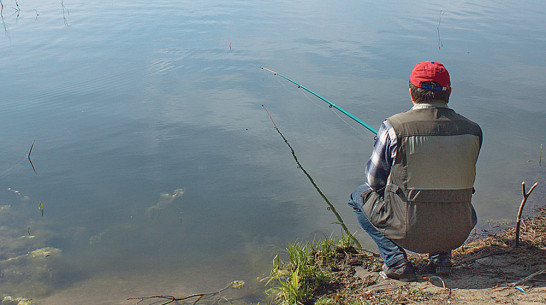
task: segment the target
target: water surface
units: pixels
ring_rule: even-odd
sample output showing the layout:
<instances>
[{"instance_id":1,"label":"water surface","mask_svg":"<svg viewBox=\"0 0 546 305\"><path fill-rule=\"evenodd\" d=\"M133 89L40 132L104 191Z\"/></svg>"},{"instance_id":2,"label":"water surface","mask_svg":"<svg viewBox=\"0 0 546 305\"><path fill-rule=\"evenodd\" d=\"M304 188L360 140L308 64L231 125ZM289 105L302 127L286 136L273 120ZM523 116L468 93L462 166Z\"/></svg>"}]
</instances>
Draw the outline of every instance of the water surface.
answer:
<instances>
[{"instance_id":1,"label":"water surface","mask_svg":"<svg viewBox=\"0 0 546 305\"><path fill-rule=\"evenodd\" d=\"M521 181L544 181L544 167L538 166L540 144L545 143L546 109L544 102L546 78L544 4L530 1L499 4L494 1L447 3L438 1L400 2L229 1L29 1L20 1L18 12L14 1L4 1L0 51L0 136L0 205L7 207L0 212L0 257L7 260L47 246L61 251L44 261L24 258L5 268L0 283L0 293L31 297L39 304L132 304L128 297L157 294L181 295L218 290L233 280L243 280L248 284L235 296L256 303L265 288L255 278L267 275L271 258L289 242L341 231L325 204L295 163L261 105L265 104L305 167L365 246L374 249L346 205L349 193L363 181L363 169L373 144L374 135L297 87L261 69L265 66L304 84L376 128L386 116L409 109L408 78L414 63L425 60L442 61L451 73L453 89L450 107L482 125L485 142L479 159L474 202L482 225L513 219L520 201ZM33 142L32 160L38 174L34 173L26 157ZM529 210L541 203L538 196L529 200Z\"/></svg>"}]
</instances>

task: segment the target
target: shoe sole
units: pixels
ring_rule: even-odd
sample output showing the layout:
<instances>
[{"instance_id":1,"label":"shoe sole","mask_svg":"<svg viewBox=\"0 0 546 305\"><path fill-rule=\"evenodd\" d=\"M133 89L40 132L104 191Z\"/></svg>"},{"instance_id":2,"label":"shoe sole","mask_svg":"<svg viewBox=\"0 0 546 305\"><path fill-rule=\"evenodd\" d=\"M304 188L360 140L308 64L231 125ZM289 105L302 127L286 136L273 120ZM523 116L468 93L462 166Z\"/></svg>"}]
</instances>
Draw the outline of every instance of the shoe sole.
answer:
<instances>
[{"instance_id":1,"label":"shoe sole","mask_svg":"<svg viewBox=\"0 0 546 305\"><path fill-rule=\"evenodd\" d=\"M380 275L382 279L386 280L387 279L397 280L403 282L412 282L417 281L417 277L407 278L403 278L399 279L388 277L386 273L384 271L380 271L379 274Z\"/></svg>"}]
</instances>

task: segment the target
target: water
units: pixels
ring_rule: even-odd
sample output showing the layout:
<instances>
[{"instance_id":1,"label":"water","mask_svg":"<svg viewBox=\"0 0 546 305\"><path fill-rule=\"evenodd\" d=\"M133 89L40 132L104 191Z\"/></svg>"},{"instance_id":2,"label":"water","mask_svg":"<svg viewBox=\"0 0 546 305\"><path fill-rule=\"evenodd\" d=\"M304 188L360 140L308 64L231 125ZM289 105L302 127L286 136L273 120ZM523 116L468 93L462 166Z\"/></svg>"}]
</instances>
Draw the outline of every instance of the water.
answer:
<instances>
[{"instance_id":1,"label":"water","mask_svg":"<svg viewBox=\"0 0 546 305\"><path fill-rule=\"evenodd\" d=\"M298 168L261 105L265 105L297 153L299 159L343 217L349 227L367 247L374 248L358 226L346 202L349 194L362 180L364 164L371 151L373 140L371 133L288 82L259 68L267 67L296 80L377 128L385 117L410 108L407 87L409 73L415 63L427 59L443 62L451 73L453 89L451 107L482 125L485 143L480 156L474 201L482 225L514 219L521 196L520 181L544 181L544 167L538 167L540 143L545 143L546 109L544 103L546 74L544 17L546 5L540 2L499 3L492 1L453 3L430 1L409 4L402 2L229 1L18 1L20 9L17 13L15 1L3 0L3 34L0 30L0 126L2 142L0 164L0 226L0 259L22 256L14 263L2 262L1 294L32 297L39 304L134 304L128 297L158 294L182 295L218 290L233 280L245 280L246 286L232 295L239 302L257 302L265 288L255 278L267 275L271 259L287 242L340 232L325 204ZM61 250L41 260L24 254L45 247ZM539 195L529 200L529 210L544 203ZM38 172L36 176L26 157L33 141L32 161ZM44 203L44 217L38 208Z\"/></svg>"}]
</instances>

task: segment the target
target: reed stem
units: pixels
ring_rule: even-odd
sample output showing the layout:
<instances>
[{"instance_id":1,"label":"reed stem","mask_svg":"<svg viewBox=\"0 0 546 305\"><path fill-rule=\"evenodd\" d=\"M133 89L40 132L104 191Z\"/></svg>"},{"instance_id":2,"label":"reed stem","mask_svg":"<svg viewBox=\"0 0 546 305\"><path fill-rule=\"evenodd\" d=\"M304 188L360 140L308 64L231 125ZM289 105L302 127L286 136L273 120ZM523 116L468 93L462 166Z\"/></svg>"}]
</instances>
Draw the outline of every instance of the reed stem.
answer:
<instances>
[{"instance_id":1,"label":"reed stem","mask_svg":"<svg viewBox=\"0 0 546 305\"><path fill-rule=\"evenodd\" d=\"M539 162L539 167L541 167L541 160L542 154L543 144L540 145L539 161L538 164Z\"/></svg>"}]
</instances>

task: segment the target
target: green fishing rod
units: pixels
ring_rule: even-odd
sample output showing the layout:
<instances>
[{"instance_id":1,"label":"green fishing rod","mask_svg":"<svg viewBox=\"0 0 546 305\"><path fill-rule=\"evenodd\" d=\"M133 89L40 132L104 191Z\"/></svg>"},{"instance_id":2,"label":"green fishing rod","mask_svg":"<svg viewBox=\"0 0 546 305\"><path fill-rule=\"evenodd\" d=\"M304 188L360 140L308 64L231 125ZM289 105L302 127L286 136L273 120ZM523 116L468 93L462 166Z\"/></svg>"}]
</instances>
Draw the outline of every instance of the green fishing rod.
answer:
<instances>
[{"instance_id":1,"label":"green fishing rod","mask_svg":"<svg viewBox=\"0 0 546 305\"><path fill-rule=\"evenodd\" d=\"M377 135L377 130L367 124L350 113L316 93L300 84L285 76L267 68L263 67L261 68L265 70L266 70L287 80L308 92L319 98L330 105L330 107L334 107L335 108L355 121L366 128L370 131L376 135Z\"/></svg>"}]
</instances>

